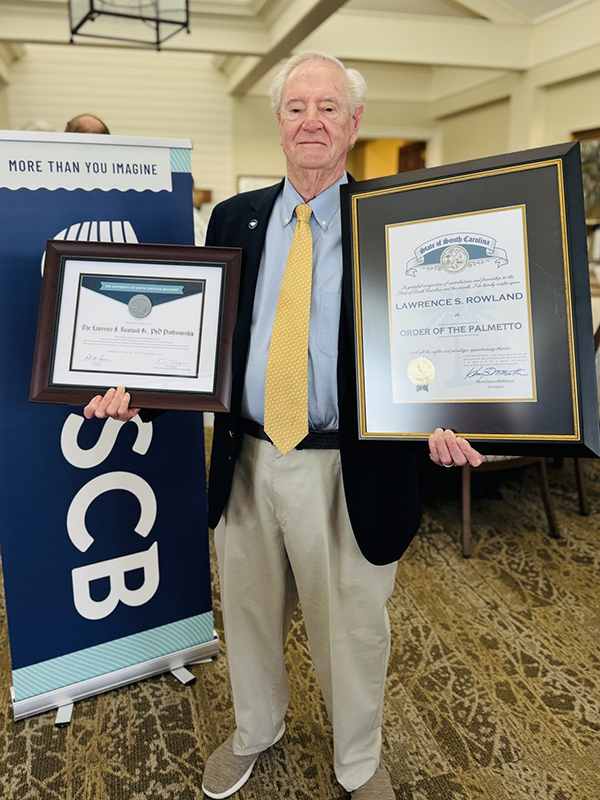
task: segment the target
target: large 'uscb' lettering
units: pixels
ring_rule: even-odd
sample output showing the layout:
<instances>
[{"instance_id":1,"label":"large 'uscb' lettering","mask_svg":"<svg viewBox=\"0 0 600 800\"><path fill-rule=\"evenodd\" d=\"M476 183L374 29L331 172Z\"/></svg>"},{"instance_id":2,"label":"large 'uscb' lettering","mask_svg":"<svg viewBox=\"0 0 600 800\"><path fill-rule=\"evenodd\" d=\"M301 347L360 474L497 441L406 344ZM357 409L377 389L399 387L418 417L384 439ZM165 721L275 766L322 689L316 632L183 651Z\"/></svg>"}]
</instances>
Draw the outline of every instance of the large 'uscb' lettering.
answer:
<instances>
[{"instance_id":1,"label":"large 'uscb' lettering","mask_svg":"<svg viewBox=\"0 0 600 800\"><path fill-rule=\"evenodd\" d=\"M75 608L81 616L91 620L103 619L112 613L120 602L133 607L142 605L149 601L157 591L160 580L158 553L158 543L155 542L148 550L86 565L72 570L73 597ZM76 548L83 553L87 552L94 542L85 522L87 510L95 499L106 492L116 490L124 490L133 494L140 503L140 515L134 531L142 537L148 536L155 522L157 511L156 497L150 485L141 477L130 472L116 471L94 477L78 491L70 504L66 521L69 538ZM125 423L107 419L97 442L93 447L85 450L79 447L77 437L85 418L71 413L63 426L61 434L61 450L67 461L78 469L86 469L98 466L107 458L113 448L119 433ZM135 416L132 421L139 427L132 451L145 456L152 439L152 422L144 423ZM99 601L92 598L90 589L92 582L102 578L108 578L110 588L107 596ZM142 585L133 591L126 587L126 573L142 568L144 579Z\"/></svg>"}]
</instances>

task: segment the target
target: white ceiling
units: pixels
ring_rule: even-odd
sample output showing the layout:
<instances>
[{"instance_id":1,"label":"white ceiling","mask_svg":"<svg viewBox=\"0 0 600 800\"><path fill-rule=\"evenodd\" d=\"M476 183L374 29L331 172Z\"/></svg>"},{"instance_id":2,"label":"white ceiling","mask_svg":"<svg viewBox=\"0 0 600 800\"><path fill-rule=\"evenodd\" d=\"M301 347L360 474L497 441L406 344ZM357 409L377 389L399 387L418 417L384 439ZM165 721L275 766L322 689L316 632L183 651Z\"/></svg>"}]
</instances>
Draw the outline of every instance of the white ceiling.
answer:
<instances>
[{"instance_id":1,"label":"white ceiling","mask_svg":"<svg viewBox=\"0 0 600 800\"><path fill-rule=\"evenodd\" d=\"M227 76L232 94L243 94L253 89L281 60L293 52L304 49L322 50L359 65L439 67L455 69L524 71L542 63L600 44L600 0L398 0L229 0L190 0L191 34L178 33L163 49L188 50L213 54L217 65ZM69 44L68 0L0 0L0 42L21 44L32 43Z\"/></svg>"}]
</instances>

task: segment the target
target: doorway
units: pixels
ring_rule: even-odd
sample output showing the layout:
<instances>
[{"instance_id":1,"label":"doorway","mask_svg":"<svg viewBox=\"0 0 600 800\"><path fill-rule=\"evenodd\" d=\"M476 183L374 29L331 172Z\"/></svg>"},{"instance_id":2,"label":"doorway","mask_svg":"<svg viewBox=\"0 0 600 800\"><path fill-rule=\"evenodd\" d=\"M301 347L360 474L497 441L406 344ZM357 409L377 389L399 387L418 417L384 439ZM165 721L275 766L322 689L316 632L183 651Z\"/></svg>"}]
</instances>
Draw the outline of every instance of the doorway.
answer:
<instances>
[{"instance_id":1,"label":"doorway","mask_svg":"<svg viewBox=\"0 0 600 800\"><path fill-rule=\"evenodd\" d=\"M371 140L359 140L348 154L347 163L347 169L356 180L364 180L425 168L426 141L412 141L401 139L373 139Z\"/></svg>"}]
</instances>

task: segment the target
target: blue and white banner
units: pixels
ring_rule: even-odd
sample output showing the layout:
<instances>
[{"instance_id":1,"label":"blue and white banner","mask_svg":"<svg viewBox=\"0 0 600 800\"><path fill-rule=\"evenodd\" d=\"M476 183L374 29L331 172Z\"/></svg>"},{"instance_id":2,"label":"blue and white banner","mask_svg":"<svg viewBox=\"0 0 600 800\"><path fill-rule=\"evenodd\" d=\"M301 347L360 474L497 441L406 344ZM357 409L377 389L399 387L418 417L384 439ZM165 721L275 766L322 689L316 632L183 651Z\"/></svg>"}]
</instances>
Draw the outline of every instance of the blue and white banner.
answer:
<instances>
[{"instance_id":1,"label":"blue and white banner","mask_svg":"<svg viewBox=\"0 0 600 800\"><path fill-rule=\"evenodd\" d=\"M190 142L91 135L48 134L0 131L0 397L0 505L2 516L0 535L13 674L13 703L16 719L215 653L217 645L213 628L206 522L204 436L202 416L194 413L169 412L153 423L84 420L81 408L28 403L44 250L46 239L193 244Z\"/></svg>"},{"instance_id":2,"label":"blue and white banner","mask_svg":"<svg viewBox=\"0 0 600 800\"><path fill-rule=\"evenodd\" d=\"M17 190L22 188L55 190L98 189L109 192L114 190L123 191L172 191L171 148L162 147L109 144L95 144L92 151L89 144L58 141L36 143L35 152L31 151L31 142L16 142L11 143L10 150L0 162L0 183L7 188Z\"/></svg>"}]
</instances>

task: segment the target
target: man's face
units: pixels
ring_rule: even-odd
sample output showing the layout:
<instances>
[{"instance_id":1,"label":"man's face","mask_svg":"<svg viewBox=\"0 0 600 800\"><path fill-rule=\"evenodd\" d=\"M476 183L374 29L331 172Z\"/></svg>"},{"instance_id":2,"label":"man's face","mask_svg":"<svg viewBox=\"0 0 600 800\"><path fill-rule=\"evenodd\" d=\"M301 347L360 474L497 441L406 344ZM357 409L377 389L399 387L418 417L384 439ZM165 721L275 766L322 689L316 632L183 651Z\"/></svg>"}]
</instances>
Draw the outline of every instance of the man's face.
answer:
<instances>
[{"instance_id":1,"label":"man's face","mask_svg":"<svg viewBox=\"0 0 600 800\"><path fill-rule=\"evenodd\" d=\"M322 61L308 61L301 64L292 71L284 88L281 111L276 115L280 139L289 167L293 170L335 170L344 166L347 152L355 142L362 112L362 107L350 114L347 98L347 83L345 75L335 64Z\"/></svg>"}]
</instances>

